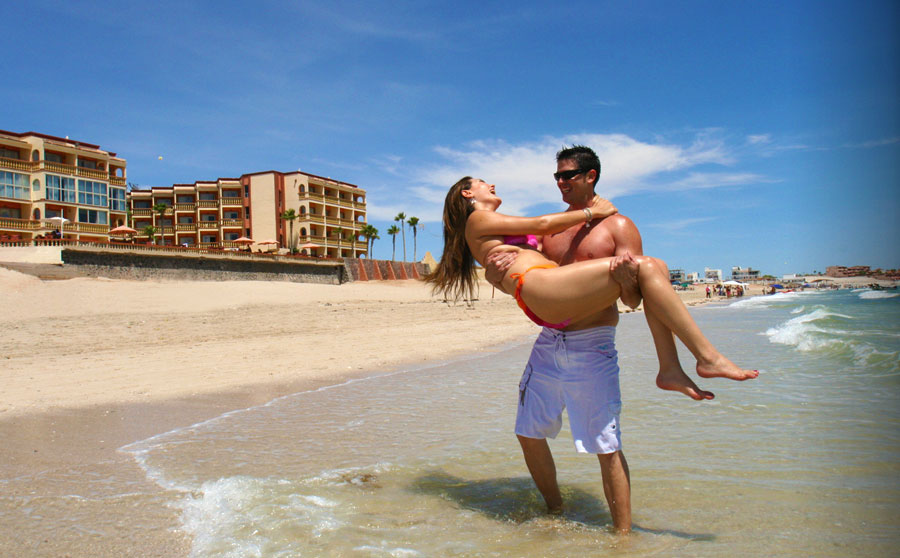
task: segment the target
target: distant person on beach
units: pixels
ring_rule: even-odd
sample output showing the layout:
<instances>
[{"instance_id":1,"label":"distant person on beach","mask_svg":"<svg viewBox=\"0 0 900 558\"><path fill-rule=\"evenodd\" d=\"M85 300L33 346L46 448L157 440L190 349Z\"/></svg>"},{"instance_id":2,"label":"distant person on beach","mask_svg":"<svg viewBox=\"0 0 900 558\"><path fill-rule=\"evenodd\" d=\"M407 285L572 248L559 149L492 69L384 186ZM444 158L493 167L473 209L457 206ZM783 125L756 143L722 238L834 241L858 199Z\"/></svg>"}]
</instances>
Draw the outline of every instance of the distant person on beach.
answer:
<instances>
[{"instance_id":1,"label":"distant person on beach","mask_svg":"<svg viewBox=\"0 0 900 558\"><path fill-rule=\"evenodd\" d=\"M557 153L557 183L570 210L533 218L508 216L496 212L501 202L491 184L467 176L448 191L444 207L444 253L435 270L425 279L450 298L473 298L476 262L498 261L500 279L495 281L504 292L512 293L530 318L543 327L521 381L516 431L529 470L551 513L560 513L562 505L553 459L546 440L560 432L562 409L567 408L577 451L598 454L606 496L615 528L625 533L631 529L630 483L627 463L620 449L619 418L621 403L614 338L618 315L615 302L620 296L632 308L644 300L645 312L661 362L656 384L663 389L678 391L696 400L711 399L713 394L700 390L680 368L672 334L677 334L696 357L699 376L744 380L756 377L757 371L741 369L718 352L699 330L669 282L666 265L658 259L641 256L640 236L631 222L593 192L600 172L599 160L590 148L578 146ZM543 235L543 254L539 251L540 241L532 235Z\"/></svg>"}]
</instances>

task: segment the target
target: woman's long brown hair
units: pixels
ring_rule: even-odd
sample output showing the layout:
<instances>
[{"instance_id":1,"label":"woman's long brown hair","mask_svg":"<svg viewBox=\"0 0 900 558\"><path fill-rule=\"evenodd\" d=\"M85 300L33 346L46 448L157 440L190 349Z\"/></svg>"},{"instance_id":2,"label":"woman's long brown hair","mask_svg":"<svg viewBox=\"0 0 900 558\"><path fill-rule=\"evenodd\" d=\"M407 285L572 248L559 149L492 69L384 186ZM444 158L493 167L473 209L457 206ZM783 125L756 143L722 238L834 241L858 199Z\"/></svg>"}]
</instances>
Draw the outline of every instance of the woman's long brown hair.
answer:
<instances>
[{"instance_id":1,"label":"woman's long brown hair","mask_svg":"<svg viewBox=\"0 0 900 558\"><path fill-rule=\"evenodd\" d=\"M442 256L434 271L425 276L423 280L433 285L433 293L442 293L447 300L474 300L475 282L475 261L466 241L465 232L467 219L474 209L469 199L463 197L460 191L469 189L473 178L467 175L453 185L448 192L445 200L443 216L443 234L444 244Z\"/></svg>"}]
</instances>

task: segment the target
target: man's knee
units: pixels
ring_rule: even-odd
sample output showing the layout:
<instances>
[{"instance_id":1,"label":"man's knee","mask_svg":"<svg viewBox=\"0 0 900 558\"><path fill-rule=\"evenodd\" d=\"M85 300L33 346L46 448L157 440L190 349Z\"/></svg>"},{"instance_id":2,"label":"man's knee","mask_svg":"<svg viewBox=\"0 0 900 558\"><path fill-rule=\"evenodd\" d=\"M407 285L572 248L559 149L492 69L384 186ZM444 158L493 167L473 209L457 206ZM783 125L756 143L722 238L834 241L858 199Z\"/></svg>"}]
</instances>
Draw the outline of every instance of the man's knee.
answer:
<instances>
[{"instance_id":1,"label":"man's knee","mask_svg":"<svg viewBox=\"0 0 900 558\"><path fill-rule=\"evenodd\" d=\"M611 453L603 454L597 454L598 459L602 467L614 467L623 463L624 461L624 455L620 449L616 451Z\"/></svg>"}]
</instances>

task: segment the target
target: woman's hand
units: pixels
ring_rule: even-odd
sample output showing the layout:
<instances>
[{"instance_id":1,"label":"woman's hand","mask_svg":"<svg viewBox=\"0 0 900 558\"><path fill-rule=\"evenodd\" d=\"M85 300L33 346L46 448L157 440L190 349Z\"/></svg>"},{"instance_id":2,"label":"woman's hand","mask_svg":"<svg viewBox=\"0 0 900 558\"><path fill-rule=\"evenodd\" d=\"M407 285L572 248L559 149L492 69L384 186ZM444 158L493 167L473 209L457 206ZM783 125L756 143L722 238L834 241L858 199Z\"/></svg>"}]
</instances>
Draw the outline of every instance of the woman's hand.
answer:
<instances>
[{"instance_id":1,"label":"woman's hand","mask_svg":"<svg viewBox=\"0 0 900 558\"><path fill-rule=\"evenodd\" d=\"M602 219L618 212L617 208L612 203L605 199L595 195L589 208L591 211L593 219Z\"/></svg>"}]
</instances>

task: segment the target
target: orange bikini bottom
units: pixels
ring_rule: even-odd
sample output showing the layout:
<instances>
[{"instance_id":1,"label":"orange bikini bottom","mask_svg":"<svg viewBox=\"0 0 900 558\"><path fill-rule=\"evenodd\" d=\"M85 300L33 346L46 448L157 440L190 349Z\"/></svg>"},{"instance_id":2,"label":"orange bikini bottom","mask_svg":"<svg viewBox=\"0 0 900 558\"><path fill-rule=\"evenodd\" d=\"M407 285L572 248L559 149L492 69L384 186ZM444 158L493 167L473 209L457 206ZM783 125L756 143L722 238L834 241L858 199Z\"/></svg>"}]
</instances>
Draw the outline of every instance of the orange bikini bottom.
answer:
<instances>
[{"instance_id":1,"label":"orange bikini bottom","mask_svg":"<svg viewBox=\"0 0 900 558\"><path fill-rule=\"evenodd\" d=\"M529 318L539 326L557 329L561 329L567 326L571 323L571 318L559 323L553 323L547 322L538 317L527 305L521 296L521 290L524 284L526 274L532 270L537 269L551 269L559 266L555 264L544 264L530 267L522 273L511 274L510 277L517 280L516 290L515 288L514 296L519 306Z\"/></svg>"}]
</instances>

